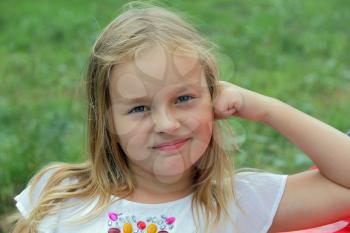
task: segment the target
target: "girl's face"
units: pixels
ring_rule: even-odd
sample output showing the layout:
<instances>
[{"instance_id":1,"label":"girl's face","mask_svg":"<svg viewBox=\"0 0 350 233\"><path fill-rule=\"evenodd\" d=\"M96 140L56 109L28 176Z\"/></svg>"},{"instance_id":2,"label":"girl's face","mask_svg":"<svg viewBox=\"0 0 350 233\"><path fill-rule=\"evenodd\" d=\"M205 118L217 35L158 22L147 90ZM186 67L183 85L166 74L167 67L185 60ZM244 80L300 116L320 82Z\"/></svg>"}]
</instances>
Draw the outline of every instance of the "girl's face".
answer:
<instances>
[{"instance_id":1,"label":"girl's face","mask_svg":"<svg viewBox=\"0 0 350 233\"><path fill-rule=\"evenodd\" d=\"M119 143L127 156L128 162L132 169L138 169L156 176L160 179L166 177L180 177L191 168L194 163L200 158L207 148L212 135L213 114L210 94L202 68L197 58L173 53L168 53L160 46L136 55L134 60L126 62L113 68L111 72L111 78L109 90L111 98L113 118L115 129L114 133L118 135ZM159 146L164 143L168 143L168 146Z\"/></svg>"}]
</instances>

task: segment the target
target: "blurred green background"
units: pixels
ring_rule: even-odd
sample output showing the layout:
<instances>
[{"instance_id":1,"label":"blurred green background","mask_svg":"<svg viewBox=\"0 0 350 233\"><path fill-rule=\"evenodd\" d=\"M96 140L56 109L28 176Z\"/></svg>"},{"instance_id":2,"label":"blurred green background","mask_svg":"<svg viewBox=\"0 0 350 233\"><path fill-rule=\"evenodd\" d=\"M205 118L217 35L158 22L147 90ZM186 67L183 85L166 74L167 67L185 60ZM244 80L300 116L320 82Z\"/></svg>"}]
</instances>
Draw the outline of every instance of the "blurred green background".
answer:
<instances>
[{"instance_id":1,"label":"blurred green background","mask_svg":"<svg viewBox=\"0 0 350 233\"><path fill-rule=\"evenodd\" d=\"M0 177L0 214L10 213L14 207L13 197L23 189L31 176L41 167L51 161L83 161L86 153L86 112L83 79L88 55L96 36L117 14L120 6L127 1L108 0L98 1L87 0L35 1L12 1L0 1ZM327 123L344 132L350 128L350 39L350 1L343 0L267 0L263 1L243 0L208 0L204 1L157 1L163 5L176 9L186 14L206 38L219 45L221 49L217 55L223 78L254 91L277 98ZM274 130L262 124L236 119L230 121L237 133L240 150L236 157L236 167L251 167L264 169L273 172L290 174L307 169L312 163L301 151Z\"/></svg>"}]
</instances>

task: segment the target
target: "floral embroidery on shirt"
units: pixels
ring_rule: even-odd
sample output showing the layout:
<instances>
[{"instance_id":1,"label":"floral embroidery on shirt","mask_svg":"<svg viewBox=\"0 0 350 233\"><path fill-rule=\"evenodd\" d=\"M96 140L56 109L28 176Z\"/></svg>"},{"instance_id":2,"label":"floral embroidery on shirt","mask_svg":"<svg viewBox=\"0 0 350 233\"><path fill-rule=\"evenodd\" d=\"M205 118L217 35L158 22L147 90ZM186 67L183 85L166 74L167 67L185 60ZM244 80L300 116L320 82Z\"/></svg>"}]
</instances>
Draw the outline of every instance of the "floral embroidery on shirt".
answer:
<instances>
[{"instance_id":1,"label":"floral embroidery on shirt","mask_svg":"<svg viewBox=\"0 0 350 233\"><path fill-rule=\"evenodd\" d=\"M109 212L108 217L108 226L109 228L108 233L166 233L171 233L176 219L175 217L171 217L164 215L148 217L146 220L139 219L134 215L128 216L124 216L123 213Z\"/></svg>"}]
</instances>

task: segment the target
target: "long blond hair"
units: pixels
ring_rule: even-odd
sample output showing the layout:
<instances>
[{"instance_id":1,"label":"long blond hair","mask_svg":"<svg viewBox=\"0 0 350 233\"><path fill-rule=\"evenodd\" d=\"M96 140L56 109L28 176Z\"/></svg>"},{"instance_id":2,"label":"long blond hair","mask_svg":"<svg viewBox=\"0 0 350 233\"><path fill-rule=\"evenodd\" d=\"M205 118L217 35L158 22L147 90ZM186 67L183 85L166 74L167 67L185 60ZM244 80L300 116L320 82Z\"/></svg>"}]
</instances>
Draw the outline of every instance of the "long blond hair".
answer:
<instances>
[{"instance_id":1,"label":"long blond hair","mask_svg":"<svg viewBox=\"0 0 350 233\"><path fill-rule=\"evenodd\" d=\"M128 3L124 11L103 30L94 44L89 61L86 77L86 83L88 102L88 132L89 158L85 163L76 164L55 163L41 170L31 181L31 190L48 170L55 168L56 172L50 177L35 208L31 212L29 217L17 224L13 233L36 232L39 222L47 215L59 212L61 208L53 208L59 204L71 198L80 198L86 200L97 198L95 206L81 222L86 222L101 214L110 204L110 195L113 191L117 196L124 198L131 194L135 189L134 182L123 151L117 142L117 135L111 130L114 126L111 115L111 103L108 88L111 68L134 56L137 51L146 45L156 42L160 44L170 52L177 48L190 48L197 54L203 68L212 100L217 96L219 71L211 51L215 46L206 40L188 23L183 20L179 13L174 13L158 6L141 3ZM222 218L229 217L228 208L233 199L238 206L234 189L234 165L229 152L223 147L221 129L218 122L214 122L212 138L205 152L194 166L193 185L194 190L192 204L192 210L193 216L197 216L194 220L198 231L200 222L199 217L200 211L204 211L204 221L207 231L219 223ZM59 185L63 181L73 177L79 181L68 185Z\"/></svg>"}]
</instances>

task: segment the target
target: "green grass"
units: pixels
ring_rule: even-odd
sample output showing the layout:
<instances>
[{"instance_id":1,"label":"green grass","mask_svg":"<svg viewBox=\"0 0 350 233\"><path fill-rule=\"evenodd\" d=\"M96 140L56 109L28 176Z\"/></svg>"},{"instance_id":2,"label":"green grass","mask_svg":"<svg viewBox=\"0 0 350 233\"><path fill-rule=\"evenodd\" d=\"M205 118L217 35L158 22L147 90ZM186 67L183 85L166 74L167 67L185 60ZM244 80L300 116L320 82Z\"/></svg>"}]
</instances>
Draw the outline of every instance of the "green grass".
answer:
<instances>
[{"instance_id":1,"label":"green grass","mask_svg":"<svg viewBox=\"0 0 350 233\"><path fill-rule=\"evenodd\" d=\"M13 196L21 190L37 169L50 161L80 161L84 159L86 148L85 103L83 85L83 76L89 51L97 35L116 15L119 8L124 2L112 0L106 1L39 1L4 1L0 2L0 163L0 213L5 213L13 208ZM223 79L229 80L251 90L275 97L343 131L350 128L349 116L350 84L350 26L349 1L303 0L284 1L272 0L258 1L248 0L228 1L163 1L164 5L172 7L188 14L206 37L221 47L219 59ZM262 124L233 119L231 121L241 141L241 148L236 158L236 167L255 167L271 171L290 174L307 169L312 163L301 151L275 131Z\"/></svg>"}]
</instances>

